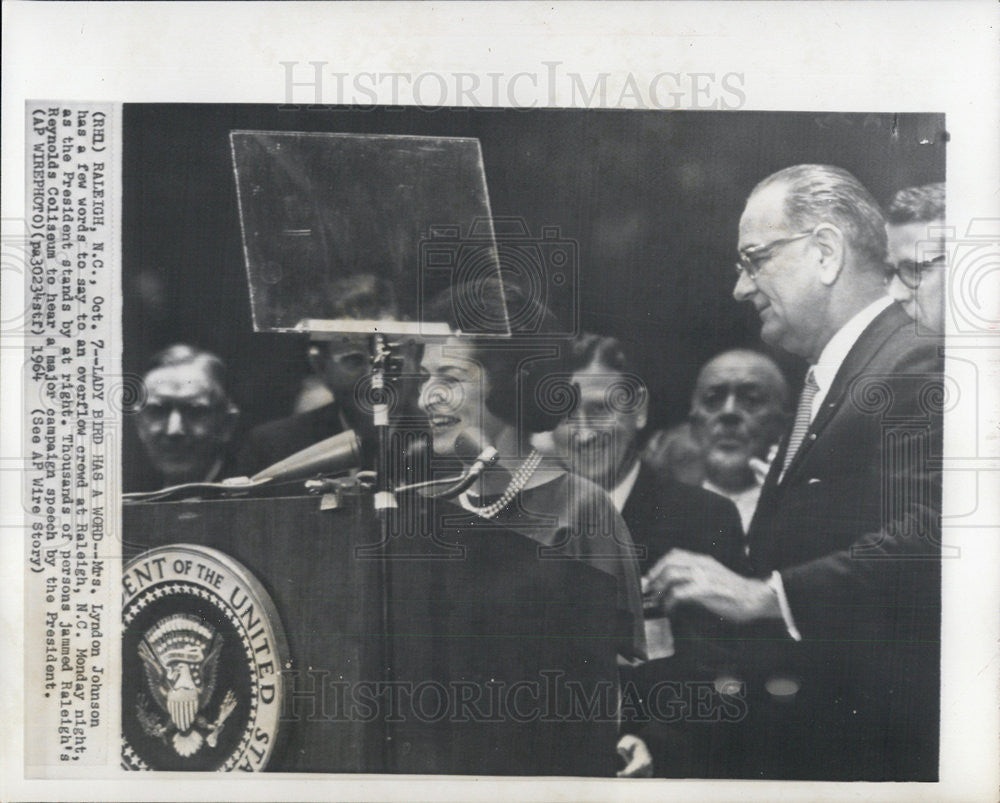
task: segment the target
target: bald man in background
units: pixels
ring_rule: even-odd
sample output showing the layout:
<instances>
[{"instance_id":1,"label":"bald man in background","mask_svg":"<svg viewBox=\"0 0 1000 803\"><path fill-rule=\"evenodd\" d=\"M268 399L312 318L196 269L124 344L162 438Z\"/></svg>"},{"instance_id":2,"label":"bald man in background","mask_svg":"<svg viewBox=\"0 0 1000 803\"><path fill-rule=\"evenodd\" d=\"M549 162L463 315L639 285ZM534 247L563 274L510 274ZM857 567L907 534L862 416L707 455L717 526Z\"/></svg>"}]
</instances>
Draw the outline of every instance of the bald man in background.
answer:
<instances>
[{"instance_id":1,"label":"bald man in background","mask_svg":"<svg viewBox=\"0 0 1000 803\"><path fill-rule=\"evenodd\" d=\"M769 465L771 455L788 425L790 392L782 371L774 360L762 353L746 349L733 349L718 354L701 369L693 392L688 422L652 437L644 455L646 461L669 472L680 481L699 486L732 500L739 511L744 532L749 527Z\"/></svg>"}]
</instances>

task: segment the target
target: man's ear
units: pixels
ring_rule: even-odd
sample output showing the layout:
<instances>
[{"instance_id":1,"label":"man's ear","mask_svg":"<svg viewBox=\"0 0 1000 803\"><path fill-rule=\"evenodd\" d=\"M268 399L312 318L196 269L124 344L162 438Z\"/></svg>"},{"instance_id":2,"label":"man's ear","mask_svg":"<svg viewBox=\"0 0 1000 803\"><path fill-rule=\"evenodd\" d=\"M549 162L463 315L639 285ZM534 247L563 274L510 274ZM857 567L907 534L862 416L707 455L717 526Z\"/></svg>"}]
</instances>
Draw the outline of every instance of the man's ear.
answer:
<instances>
[{"instance_id":1,"label":"man's ear","mask_svg":"<svg viewBox=\"0 0 1000 803\"><path fill-rule=\"evenodd\" d=\"M832 224L821 224L814 233L814 241L820 252L820 281L827 286L832 286L837 280L843 267L846 255L846 244L843 232L837 227Z\"/></svg>"}]
</instances>

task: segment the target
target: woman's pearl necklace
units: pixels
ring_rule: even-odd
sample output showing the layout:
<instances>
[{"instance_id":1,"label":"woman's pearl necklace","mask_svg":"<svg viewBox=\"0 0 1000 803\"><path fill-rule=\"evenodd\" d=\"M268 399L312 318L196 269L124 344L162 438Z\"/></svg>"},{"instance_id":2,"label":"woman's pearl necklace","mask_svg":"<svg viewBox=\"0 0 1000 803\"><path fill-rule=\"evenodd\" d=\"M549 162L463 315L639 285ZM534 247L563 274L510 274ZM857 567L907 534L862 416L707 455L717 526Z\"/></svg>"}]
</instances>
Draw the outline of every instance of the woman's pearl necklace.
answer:
<instances>
[{"instance_id":1,"label":"woman's pearl necklace","mask_svg":"<svg viewBox=\"0 0 1000 803\"><path fill-rule=\"evenodd\" d=\"M507 506L527 483L540 464L542 457L538 451L533 449L529 455L513 475L506 489L498 500L484 507L475 506L469 500L469 496L467 491L459 495L459 502L464 509L486 519L491 519Z\"/></svg>"}]
</instances>

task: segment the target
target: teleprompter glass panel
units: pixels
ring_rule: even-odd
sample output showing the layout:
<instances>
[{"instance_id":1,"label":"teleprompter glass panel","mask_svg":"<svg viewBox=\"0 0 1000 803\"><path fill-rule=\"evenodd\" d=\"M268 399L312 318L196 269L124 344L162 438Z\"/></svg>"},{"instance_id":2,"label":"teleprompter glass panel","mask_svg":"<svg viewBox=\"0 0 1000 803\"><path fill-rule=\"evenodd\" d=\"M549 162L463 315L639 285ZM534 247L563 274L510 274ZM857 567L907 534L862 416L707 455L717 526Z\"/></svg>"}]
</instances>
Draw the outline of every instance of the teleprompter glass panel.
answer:
<instances>
[{"instance_id":1,"label":"teleprompter glass panel","mask_svg":"<svg viewBox=\"0 0 1000 803\"><path fill-rule=\"evenodd\" d=\"M475 139L324 133L232 131L231 141L254 326L256 331L359 332L442 334L450 330L440 322L426 320L425 309L440 291L459 281L498 277L500 270L479 141ZM509 322L505 314L458 323L460 329L480 334L509 335Z\"/></svg>"}]
</instances>

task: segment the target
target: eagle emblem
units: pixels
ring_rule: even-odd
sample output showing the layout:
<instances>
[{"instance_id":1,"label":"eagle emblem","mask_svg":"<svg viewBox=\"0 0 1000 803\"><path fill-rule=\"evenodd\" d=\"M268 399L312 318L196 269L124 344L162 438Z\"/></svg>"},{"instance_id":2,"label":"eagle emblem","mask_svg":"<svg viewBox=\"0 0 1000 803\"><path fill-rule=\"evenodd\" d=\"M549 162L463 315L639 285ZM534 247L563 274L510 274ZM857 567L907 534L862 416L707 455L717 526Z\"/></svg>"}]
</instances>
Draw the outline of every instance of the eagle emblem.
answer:
<instances>
[{"instance_id":1,"label":"eagle emblem","mask_svg":"<svg viewBox=\"0 0 1000 803\"><path fill-rule=\"evenodd\" d=\"M146 734L170 744L181 757L188 757L199 751L206 742L210 748L216 745L226 720L238 704L232 690L227 690L214 721L210 721L201 713L211 700L216 687L217 663L223 644L223 638L213 627L197 616L179 612L161 619L147 631L138 645L137 652L143 663L148 688L160 711L151 708L145 695L138 695L137 717Z\"/></svg>"}]
</instances>

